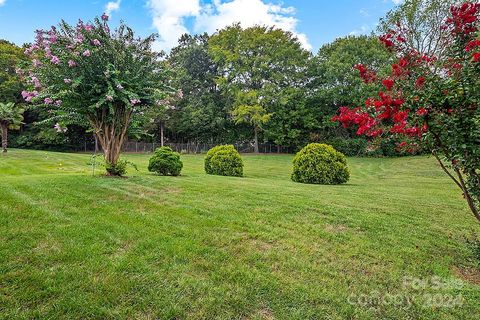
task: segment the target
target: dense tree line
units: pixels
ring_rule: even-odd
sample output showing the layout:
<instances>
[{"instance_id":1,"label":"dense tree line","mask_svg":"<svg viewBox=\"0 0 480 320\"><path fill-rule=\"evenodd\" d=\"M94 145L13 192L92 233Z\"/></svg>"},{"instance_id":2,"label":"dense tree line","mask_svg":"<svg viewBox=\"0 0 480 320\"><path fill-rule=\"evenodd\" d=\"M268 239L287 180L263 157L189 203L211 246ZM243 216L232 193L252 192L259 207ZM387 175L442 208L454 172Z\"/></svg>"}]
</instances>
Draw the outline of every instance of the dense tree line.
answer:
<instances>
[{"instance_id":1,"label":"dense tree line","mask_svg":"<svg viewBox=\"0 0 480 320\"><path fill-rule=\"evenodd\" d=\"M372 87L364 85L353 66L358 62L378 66L379 71L387 65L391 55L381 46L376 36L349 36L324 45L315 56L303 49L293 34L279 29L258 26L244 29L239 25L232 25L212 35L183 35L179 40L179 44L163 60L170 71L171 85L183 93L171 99L168 107L158 110L147 119L133 127L143 130L130 130L129 139L160 142L163 136L166 142L193 142L214 143L253 142L257 136L260 143L265 142L289 147L298 148L310 141L326 141L335 143L336 138L346 139L354 137L353 133L340 128L330 120L340 106L355 104L372 94ZM13 139L15 146L62 149L82 147L85 139L92 141L93 137L87 126L69 125L66 132L54 128L55 123L41 122L49 116L43 110L26 110L24 130Z\"/></svg>"},{"instance_id":2,"label":"dense tree line","mask_svg":"<svg viewBox=\"0 0 480 320\"><path fill-rule=\"evenodd\" d=\"M352 132L340 128L330 120L340 106L360 102L372 93L372 87L364 85L353 66L359 62L377 66L379 72L388 65L391 55L379 42L376 36L351 36L339 39L322 47L316 56L304 50L296 38L290 33L277 29L258 26L245 29L238 25L232 25L212 35L183 35L178 46L173 49L167 60L174 74L174 86L182 90L183 97L177 100L175 108L167 122L168 138L172 141L196 141L217 143L255 141L256 136L262 142L298 148L310 141L323 141L334 142L338 137L343 140L355 137ZM365 146L365 140L361 139L361 145Z\"/></svg>"},{"instance_id":3,"label":"dense tree line","mask_svg":"<svg viewBox=\"0 0 480 320\"><path fill-rule=\"evenodd\" d=\"M366 98L377 93L380 88L362 83L356 64L369 65L379 75L386 73L394 56L379 42L377 35L348 36L323 45L315 55L303 49L294 34L276 28L260 26L243 28L237 23L212 34L182 35L177 46L161 59L168 73L169 85L178 90L176 94L164 99L162 105L153 111L133 119L127 136L130 140L178 142L220 143L249 142L256 145L264 142L298 149L309 142L326 142L349 154L362 154L366 147L366 140L357 136L354 131L342 128L330 120L341 106L362 105ZM67 131L54 127L55 123L44 122L49 116L44 110L26 110L23 130L12 141L15 146L64 149L83 146L85 140L93 141L93 134L86 125L69 125ZM423 36L431 44L423 50L440 50L429 36L429 30L433 29L449 8L440 1L410 0L391 12L381 21L380 31L399 21L408 24L418 31L409 41L418 46ZM385 142L383 150L377 151L383 154L395 153L395 144Z\"/></svg>"}]
</instances>

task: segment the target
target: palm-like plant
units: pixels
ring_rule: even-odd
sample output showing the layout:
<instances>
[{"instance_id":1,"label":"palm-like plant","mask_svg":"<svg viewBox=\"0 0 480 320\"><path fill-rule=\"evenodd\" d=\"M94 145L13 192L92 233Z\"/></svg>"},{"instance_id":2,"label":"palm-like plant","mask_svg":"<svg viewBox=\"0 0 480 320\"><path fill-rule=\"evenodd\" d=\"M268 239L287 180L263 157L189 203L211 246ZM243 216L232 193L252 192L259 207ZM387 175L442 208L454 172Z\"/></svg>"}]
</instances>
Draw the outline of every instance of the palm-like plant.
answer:
<instances>
[{"instance_id":1,"label":"palm-like plant","mask_svg":"<svg viewBox=\"0 0 480 320\"><path fill-rule=\"evenodd\" d=\"M7 152L8 129L19 129L22 123L23 119L23 115L24 109L20 107L16 107L15 103L9 102L11 103L0 103L0 125L2 141L2 148L3 152Z\"/></svg>"}]
</instances>

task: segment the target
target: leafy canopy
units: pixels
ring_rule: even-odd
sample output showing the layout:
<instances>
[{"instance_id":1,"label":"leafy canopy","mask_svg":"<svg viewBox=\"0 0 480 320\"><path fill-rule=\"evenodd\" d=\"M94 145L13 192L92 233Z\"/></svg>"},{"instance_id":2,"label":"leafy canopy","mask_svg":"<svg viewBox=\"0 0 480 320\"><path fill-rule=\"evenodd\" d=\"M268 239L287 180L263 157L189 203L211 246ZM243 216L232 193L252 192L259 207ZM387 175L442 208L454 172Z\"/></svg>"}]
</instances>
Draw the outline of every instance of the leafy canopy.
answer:
<instances>
[{"instance_id":1,"label":"leafy canopy","mask_svg":"<svg viewBox=\"0 0 480 320\"><path fill-rule=\"evenodd\" d=\"M25 51L32 58L23 75L30 86L30 90L22 93L26 101L32 102L39 106L45 106L58 118L67 123L88 123L94 130L102 147L107 164L107 172L113 175L121 174L122 170L115 169L127 131L136 117L141 116L148 110L157 106L168 90L168 77L164 63L161 59L162 54L152 51L152 44L155 39L154 34L144 39L135 37L133 30L123 23L112 33L108 25L108 16L103 15L101 19L97 18L91 23L78 22L76 26L72 26L62 21L58 28L54 27L47 31L43 30L36 31L36 42Z\"/></svg>"},{"instance_id":2,"label":"leafy canopy","mask_svg":"<svg viewBox=\"0 0 480 320\"><path fill-rule=\"evenodd\" d=\"M267 123L273 114L267 113L265 109L260 105L258 94L254 91L249 92L239 92L237 100L239 104L236 106L232 112L235 123L239 124L244 123L250 124L256 128L261 128L263 124Z\"/></svg>"},{"instance_id":3,"label":"leafy canopy","mask_svg":"<svg viewBox=\"0 0 480 320\"><path fill-rule=\"evenodd\" d=\"M23 85L20 78L16 72L17 65L26 59L22 49L15 45L7 41L0 39L0 102L12 102L16 103L21 102L21 93Z\"/></svg>"},{"instance_id":4,"label":"leafy canopy","mask_svg":"<svg viewBox=\"0 0 480 320\"><path fill-rule=\"evenodd\" d=\"M432 152L445 172L460 188L473 214L480 222L480 89L480 33L479 26L480 4L476 2L466 2L450 8L450 14L441 27L445 35L446 47L440 56L419 52L407 38L412 35L409 29L401 25L392 26L388 33L380 37L381 41L398 56L398 60L392 64L390 73L384 77L379 77L367 66L359 64L356 68L366 83L379 83L383 88L376 97L367 98L363 105L353 109L343 107L334 119L340 122L346 127L353 126L357 128L357 134L368 136L376 141L393 136L404 139L399 146L407 151L413 151L419 148L426 148Z\"/></svg>"},{"instance_id":5,"label":"leafy canopy","mask_svg":"<svg viewBox=\"0 0 480 320\"><path fill-rule=\"evenodd\" d=\"M10 129L19 129L23 121L23 117L24 109L21 107L16 106L13 102L5 103L0 103L0 123Z\"/></svg>"},{"instance_id":6,"label":"leafy canopy","mask_svg":"<svg viewBox=\"0 0 480 320\"><path fill-rule=\"evenodd\" d=\"M151 51L151 44L156 39L153 35L144 39L136 38L132 29L122 23L115 31L111 32L105 17L102 21L97 17L92 24L79 21L76 26L71 26L64 22L48 31L41 30L37 31L36 42L26 51L33 61L27 69L32 74L25 77L30 84L32 91L23 93L27 100L46 105L60 116L69 116L74 120L86 120L92 123L102 121L113 123L117 120L118 112L125 112L132 115L142 112L144 108L153 105L161 97L165 79L164 66L160 60L161 54Z\"/></svg>"}]
</instances>

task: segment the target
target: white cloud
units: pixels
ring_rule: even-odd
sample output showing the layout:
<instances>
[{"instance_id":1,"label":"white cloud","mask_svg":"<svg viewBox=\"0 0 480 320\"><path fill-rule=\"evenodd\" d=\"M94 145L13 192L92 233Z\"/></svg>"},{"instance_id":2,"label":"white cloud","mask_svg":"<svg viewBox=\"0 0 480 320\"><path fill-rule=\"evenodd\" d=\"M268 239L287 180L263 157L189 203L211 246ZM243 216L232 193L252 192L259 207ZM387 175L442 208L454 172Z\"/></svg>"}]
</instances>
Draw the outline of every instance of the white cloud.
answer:
<instances>
[{"instance_id":1,"label":"white cloud","mask_svg":"<svg viewBox=\"0 0 480 320\"><path fill-rule=\"evenodd\" d=\"M363 25L358 29L356 29L350 32L349 35L352 36L356 36L364 34L366 34L370 29L371 28L367 25Z\"/></svg>"},{"instance_id":2,"label":"white cloud","mask_svg":"<svg viewBox=\"0 0 480 320\"><path fill-rule=\"evenodd\" d=\"M303 47L309 50L312 48L305 34L300 33L296 31L298 20L293 15L296 9L292 7L285 7L265 2L261 0L234 0L226 2L219 0L214 0L212 4L204 7L201 13L197 18L195 22L195 32L206 31L210 33L236 22L240 22L243 27L249 27L255 25L261 25L274 26L293 33L297 36Z\"/></svg>"},{"instance_id":3,"label":"white cloud","mask_svg":"<svg viewBox=\"0 0 480 320\"><path fill-rule=\"evenodd\" d=\"M193 17L193 31L198 33L203 32L213 33L217 30L239 21L243 27L249 27L255 25L259 25L274 26L293 33L297 36L303 47L309 50L312 48L306 35L297 31L298 20L293 16L295 13L295 8L268 3L263 0L215 0L210 4L201 4L199 0L182 0L182 5L178 5L178 0L149 0L148 4L151 10L153 18L153 24L156 28L161 38L157 45L158 49L168 50L175 46L180 35L189 31L185 25L184 18L189 17Z\"/></svg>"},{"instance_id":4,"label":"white cloud","mask_svg":"<svg viewBox=\"0 0 480 320\"><path fill-rule=\"evenodd\" d=\"M0 6L4 5L6 1L7 0L0 0Z\"/></svg>"},{"instance_id":5,"label":"white cloud","mask_svg":"<svg viewBox=\"0 0 480 320\"><path fill-rule=\"evenodd\" d=\"M367 9L362 8L359 12L362 17L369 17L370 15Z\"/></svg>"},{"instance_id":6,"label":"white cloud","mask_svg":"<svg viewBox=\"0 0 480 320\"><path fill-rule=\"evenodd\" d=\"M392 2L396 5L398 5L402 3L404 1L402 0L392 0Z\"/></svg>"},{"instance_id":7,"label":"white cloud","mask_svg":"<svg viewBox=\"0 0 480 320\"><path fill-rule=\"evenodd\" d=\"M369 34L379 26L378 22L371 24L363 24L361 27L350 32L349 35L352 36L367 35Z\"/></svg>"},{"instance_id":8,"label":"white cloud","mask_svg":"<svg viewBox=\"0 0 480 320\"><path fill-rule=\"evenodd\" d=\"M156 49L168 50L177 45L178 38L183 34L189 32L184 23L184 17L197 16L200 12L201 8L199 0L181 0L181 5L179 4L179 0L148 0L148 6L150 7L153 18L153 24L157 30L160 36L160 40L156 44Z\"/></svg>"},{"instance_id":9,"label":"white cloud","mask_svg":"<svg viewBox=\"0 0 480 320\"><path fill-rule=\"evenodd\" d=\"M105 13L109 16L111 16L112 12L117 11L120 9L121 0L116 0L118 1L111 1L106 4L105 9Z\"/></svg>"}]
</instances>

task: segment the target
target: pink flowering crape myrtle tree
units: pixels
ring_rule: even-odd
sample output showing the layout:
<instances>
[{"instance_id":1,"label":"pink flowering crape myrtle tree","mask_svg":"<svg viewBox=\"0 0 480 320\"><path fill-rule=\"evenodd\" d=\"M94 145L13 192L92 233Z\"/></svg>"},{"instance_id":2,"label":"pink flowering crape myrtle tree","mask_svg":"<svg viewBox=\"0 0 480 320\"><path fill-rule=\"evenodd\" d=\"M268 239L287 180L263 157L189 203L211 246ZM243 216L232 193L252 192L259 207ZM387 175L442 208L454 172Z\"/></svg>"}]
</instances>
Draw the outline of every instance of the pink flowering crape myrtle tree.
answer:
<instances>
[{"instance_id":1,"label":"pink flowering crape myrtle tree","mask_svg":"<svg viewBox=\"0 0 480 320\"><path fill-rule=\"evenodd\" d=\"M365 82L380 82L384 89L378 93L378 97L367 99L365 105L355 108L342 107L333 119L339 122L345 127L355 127L358 134L370 137L373 145L382 139L394 137L401 139L398 147L408 151L414 151L418 149L429 150L435 157L442 168L461 190L473 215L480 223L480 43L479 18L480 5L476 2L466 2L450 8L450 17L444 21L442 27L446 49L441 58L420 53L407 45L409 29L401 25L396 25L386 34L380 37L381 41L396 54L396 61L392 64L390 73L386 78L380 79L365 65L355 65Z\"/></svg>"},{"instance_id":2,"label":"pink flowering crape myrtle tree","mask_svg":"<svg viewBox=\"0 0 480 320\"><path fill-rule=\"evenodd\" d=\"M47 108L52 114L52 118L63 124L82 122L90 124L98 139L103 150L108 174L115 175L115 170L130 123L135 116L143 114L148 109L156 106L156 102L164 98L164 93L170 90L167 85L166 74L160 53L153 52L151 46L155 38L154 34L144 39L136 38L132 30L122 23L115 31L111 31L108 25L108 16L104 15L90 23L78 22L76 26L72 26L62 21L58 28L54 27L47 31L41 30L36 31L36 42L26 49L26 54L31 58L29 64L20 70L24 78L30 85L29 90L22 93L25 100L39 107Z\"/></svg>"}]
</instances>

